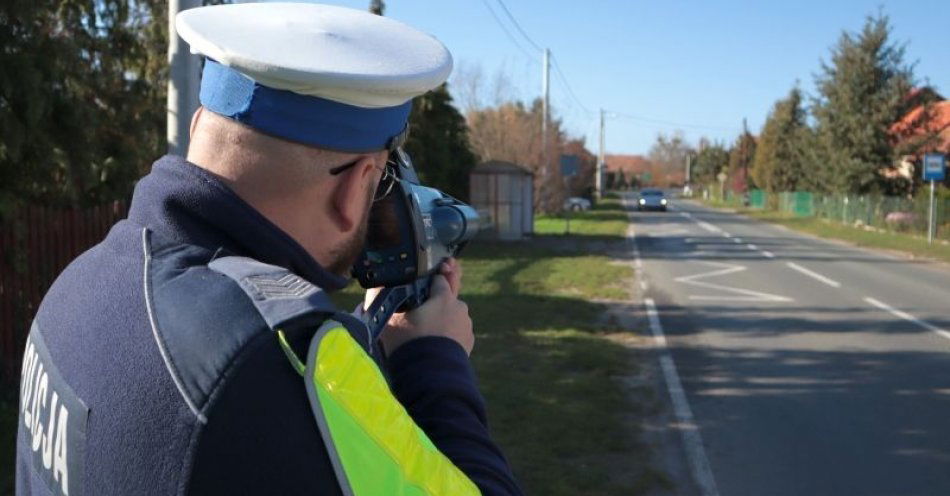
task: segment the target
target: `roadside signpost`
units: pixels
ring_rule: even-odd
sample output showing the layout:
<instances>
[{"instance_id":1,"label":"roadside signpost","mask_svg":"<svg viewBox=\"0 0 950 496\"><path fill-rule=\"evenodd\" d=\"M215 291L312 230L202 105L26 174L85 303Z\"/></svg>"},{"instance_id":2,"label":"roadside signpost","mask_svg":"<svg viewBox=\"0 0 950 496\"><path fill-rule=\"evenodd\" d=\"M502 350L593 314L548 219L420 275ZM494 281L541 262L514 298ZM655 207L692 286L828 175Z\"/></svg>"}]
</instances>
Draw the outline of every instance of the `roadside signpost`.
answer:
<instances>
[{"instance_id":1,"label":"roadside signpost","mask_svg":"<svg viewBox=\"0 0 950 496\"><path fill-rule=\"evenodd\" d=\"M728 178L728 176L724 171L717 174L717 179L720 184L720 201L725 201L725 197L724 193L725 189L725 184Z\"/></svg>"},{"instance_id":2,"label":"roadside signpost","mask_svg":"<svg viewBox=\"0 0 950 496\"><path fill-rule=\"evenodd\" d=\"M566 190L568 195L567 198L570 199L570 190L568 186L568 183L571 177L578 175L580 163L580 157L576 155L561 155L560 162L561 174L564 180ZM570 219L572 207L569 202L566 214L566 234L570 235Z\"/></svg>"},{"instance_id":3,"label":"roadside signpost","mask_svg":"<svg viewBox=\"0 0 950 496\"><path fill-rule=\"evenodd\" d=\"M935 235L936 222L935 209L935 182L945 180L946 162L946 156L940 153L929 153L924 156L923 163L923 180L930 181L930 196L928 226L928 243L932 243Z\"/></svg>"}]
</instances>

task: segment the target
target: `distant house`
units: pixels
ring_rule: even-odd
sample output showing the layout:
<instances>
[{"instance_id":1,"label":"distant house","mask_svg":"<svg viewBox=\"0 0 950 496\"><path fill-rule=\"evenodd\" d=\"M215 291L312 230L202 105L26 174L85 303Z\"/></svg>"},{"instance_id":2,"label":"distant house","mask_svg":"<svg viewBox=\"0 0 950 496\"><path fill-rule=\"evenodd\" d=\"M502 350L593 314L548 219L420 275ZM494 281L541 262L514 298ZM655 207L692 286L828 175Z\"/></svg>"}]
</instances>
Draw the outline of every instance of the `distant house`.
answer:
<instances>
[{"instance_id":1,"label":"distant house","mask_svg":"<svg viewBox=\"0 0 950 496\"><path fill-rule=\"evenodd\" d=\"M621 176L626 181L628 185L636 178L642 177L646 173L648 178L653 171L652 163L647 158L640 155L605 155L605 168L609 184L620 180ZM615 188L619 185L613 185Z\"/></svg>"},{"instance_id":2,"label":"distant house","mask_svg":"<svg viewBox=\"0 0 950 496\"><path fill-rule=\"evenodd\" d=\"M893 124L889 130L897 146L916 150L904 156L896 167L882 171L886 178L911 178L915 173L915 164L919 164L923 154L931 152L938 152L950 155L950 102L929 88L920 88L914 90L907 98L920 102L913 109L897 122Z\"/></svg>"}]
</instances>

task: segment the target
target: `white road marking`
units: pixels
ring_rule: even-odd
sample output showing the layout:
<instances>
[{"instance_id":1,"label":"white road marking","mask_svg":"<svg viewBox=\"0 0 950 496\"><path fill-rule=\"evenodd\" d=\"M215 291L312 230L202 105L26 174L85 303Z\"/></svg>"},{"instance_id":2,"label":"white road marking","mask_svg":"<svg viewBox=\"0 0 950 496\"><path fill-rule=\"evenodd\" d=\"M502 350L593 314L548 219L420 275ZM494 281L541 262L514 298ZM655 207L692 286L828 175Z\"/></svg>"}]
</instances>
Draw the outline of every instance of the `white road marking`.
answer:
<instances>
[{"instance_id":1,"label":"white road marking","mask_svg":"<svg viewBox=\"0 0 950 496\"><path fill-rule=\"evenodd\" d=\"M927 322L921 320L905 312L890 306L876 299L869 297L865 297L864 300L872 305L877 307L905 320L912 322L937 334L945 338L950 339L950 332L947 331Z\"/></svg>"},{"instance_id":2,"label":"white road marking","mask_svg":"<svg viewBox=\"0 0 950 496\"><path fill-rule=\"evenodd\" d=\"M787 262L787 266L799 272L815 279L823 283L836 288L841 288L841 283L822 275L804 267L793 262Z\"/></svg>"},{"instance_id":3,"label":"white road marking","mask_svg":"<svg viewBox=\"0 0 950 496\"><path fill-rule=\"evenodd\" d=\"M723 231L722 234L722 236L728 238L732 238L732 235L730 233Z\"/></svg>"},{"instance_id":4,"label":"white road marking","mask_svg":"<svg viewBox=\"0 0 950 496\"><path fill-rule=\"evenodd\" d=\"M753 244L749 243L751 244L747 244L747 247L751 250L758 250L758 249L757 245Z\"/></svg>"},{"instance_id":5,"label":"white road marking","mask_svg":"<svg viewBox=\"0 0 950 496\"><path fill-rule=\"evenodd\" d=\"M704 221L696 221L699 226L704 229L710 232L719 233L723 232L722 231L721 229L711 224Z\"/></svg>"},{"instance_id":6,"label":"white road marking","mask_svg":"<svg viewBox=\"0 0 950 496\"><path fill-rule=\"evenodd\" d=\"M766 257L771 259L776 257L775 256L772 252L766 250L762 250L761 253Z\"/></svg>"},{"instance_id":7,"label":"white road marking","mask_svg":"<svg viewBox=\"0 0 950 496\"><path fill-rule=\"evenodd\" d=\"M671 354L668 349L666 339L659 318L655 303L652 298L645 298L645 304L652 334L658 347L662 349L660 364L671 400L675 417L681 428L682 438L688 461L695 481L702 495L707 496L718 496L718 489L705 450L700 431L697 426Z\"/></svg>"},{"instance_id":8,"label":"white road marking","mask_svg":"<svg viewBox=\"0 0 950 496\"><path fill-rule=\"evenodd\" d=\"M743 242L742 238L736 237L737 238L733 238L733 241L738 244L741 244Z\"/></svg>"},{"instance_id":9,"label":"white road marking","mask_svg":"<svg viewBox=\"0 0 950 496\"><path fill-rule=\"evenodd\" d=\"M728 243L721 242L718 238L714 237L684 237L684 242L688 244L706 244L722 246Z\"/></svg>"},{"instance_id":10,"label":"white road marking","mask_svg":"<svg viewBox=\"0 0 950 496\"><path fill-rule=\"evenodd\" d=\"M662 349L660 365L671 400L675 418L680 427L681 437L693 478L702 496L719 496L718 489L705 451L700 432L695 422L692 411L675 366L672 356L667 347L666 339L659 318L655 303L651 297L644 300L652 333L656 342ZM631 223L626 234L631 244L635 265L638 270L637 276L641 289L645 293L648 287L642 268L641 256L636 241L636 234ZM687 212L680 212L685 217L691 217Z\"/></svg>"},{"instance_id":11,"label":"white road marking","mask_svg":"<svg viewBox=\"0 0 950 496\"><path fill-rule=\"evenodd\" d=\"M692 295L688 298L696 300L754 301L773 302L792 302L792 298L752 290L721 285L699 280L709 278L722 276L747 270L746 266L724 263L706 261L701 263L720 268L719 269L703 273L675 278L674 281L699 287L732 293L728 295Z\"/></svg>"},{"instance_id":12,"label":"white road marking","mask_svg":"<svg viewBox=\"0 0 950 496\"><path fill-rule=\"evenodd\" d=\"M646 293L648 289L648 284L645 278L642 261L639 249L636 243L636 233L633 224L629 223L627 230L627 238L634 256L634 260L635 276L638 281L641 291L641 293Z\"/></svg>"}]
</instances>

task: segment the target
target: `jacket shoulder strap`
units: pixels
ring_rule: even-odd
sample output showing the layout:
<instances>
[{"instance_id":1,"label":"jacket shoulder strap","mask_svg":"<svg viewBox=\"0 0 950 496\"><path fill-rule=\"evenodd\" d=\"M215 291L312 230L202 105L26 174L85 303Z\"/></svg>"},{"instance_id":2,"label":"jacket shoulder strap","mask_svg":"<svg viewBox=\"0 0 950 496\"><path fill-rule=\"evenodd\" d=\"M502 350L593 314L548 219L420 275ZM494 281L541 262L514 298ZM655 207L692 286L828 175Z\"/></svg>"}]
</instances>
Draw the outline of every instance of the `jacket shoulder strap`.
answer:
<instances>
[{"instance_id":1,"label":"jacket shoulder strap","mask_svg":"<svg viewBox=\"0 0 950 496\"><path fill-rule=\"evenodd\" d=\"M223 274L236 282L249 298L269 327L274 330L291 321L306 315L316 313L332 314L337 310L325 292L321 289L284 268L263 263L247 257L229 256L213 260L207 265L211 270Z\"/></svg>"}]
</instances>

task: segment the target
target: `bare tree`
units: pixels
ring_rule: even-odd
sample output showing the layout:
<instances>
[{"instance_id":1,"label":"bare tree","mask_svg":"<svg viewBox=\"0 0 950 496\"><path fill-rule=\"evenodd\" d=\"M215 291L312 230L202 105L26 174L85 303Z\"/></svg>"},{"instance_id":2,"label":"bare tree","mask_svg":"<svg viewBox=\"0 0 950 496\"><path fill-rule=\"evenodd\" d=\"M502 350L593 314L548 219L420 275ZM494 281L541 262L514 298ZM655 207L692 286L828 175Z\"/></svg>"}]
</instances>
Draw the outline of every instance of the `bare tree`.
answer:
<instances>
[{"instance_id":1,"label":"bare tree","mask_svg":"<svg viewBox=\"0 0 950 496\"><path fill-rule=\"evenodd\" d=\"M659 133L655 142L650 149L648 156L650 161L653 165L653 184L668 186L682 182L685 175L685 169L686 157L692 152L691 148L685 140L682 130L676 130L669 136L663 133Z\"/></svg>"}]
</instances>

